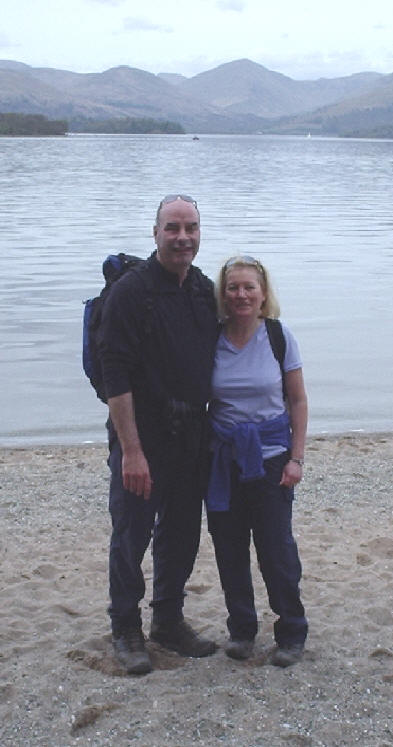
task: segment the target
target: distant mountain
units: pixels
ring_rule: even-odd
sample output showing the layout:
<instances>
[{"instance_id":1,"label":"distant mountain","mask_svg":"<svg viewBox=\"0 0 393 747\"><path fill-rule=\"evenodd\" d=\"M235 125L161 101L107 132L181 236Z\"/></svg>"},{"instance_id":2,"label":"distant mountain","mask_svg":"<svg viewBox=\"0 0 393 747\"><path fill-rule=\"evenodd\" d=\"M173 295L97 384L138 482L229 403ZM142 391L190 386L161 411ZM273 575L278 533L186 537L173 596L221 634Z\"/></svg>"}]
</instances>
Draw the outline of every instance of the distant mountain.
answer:
<instances>
[{"instance_id":1,"label":"distant mountain","mask_svg":"<svg viewBox=\"0 0 393 747\"><path fill-rule=\"evenodd\" d=\"M174 73L169 73L161 72L163 73L158 73L157 76L158 77L173 85L179 85L179 84L187 79L186 77L180 74Z\"/></svg>"},{"instance_id":2,"label":"distant mountain","mask_svg":"<svg viewBox=\"0 0 393 747\"><path fill-rule=\"evenodd\" d=\"M392 137L393 129L393 73L378 81L377 85L366 94L344 99L332 105L319 108L310 113L293 117L284 117L266 122L263 129L264 133L287 134L304 134L308 132L315 135L320 135Z\"/></svg>"},{"instance_id":3,"label":"distant mountain","mask_svg":"<svg viewBox=\"0 0 393 747\"><path fill-rule=\"evenodd\" d=\"M194 130L220 132L243 131L242 117L229 117L222 111L179 92L177 87L146 71L123 66L107 70L102 73L83 74L48 68L17 67L18 63L4 66L0 61L0 112L40 113L50 117L65 117L71 120L82 117L100 119L122 117L149 117L180 122L186 129ZM244 121L244 128L249 128L248 119Z\"/></svg>"},{"instance_id":4,"label":"distant mountain","mask_svg":"<svg viewBox=\"0 0 393 747\"><path fill-rule=\"evenodd\" d=\"M379 80L377 85L370 89L365 93L358 92L358 95L353 95L335 103L329 107L330 113L340 115L354 110L361 111L372 108L384 108L393 102L393 74L384 76Z\"/></svg>"},{"instance_id":5,"label":"distant mountain","mask_svg":"<svg viewBox=\"0 0 393 747\"><path fill-rule=\"evenodd\" d=\"M27 70L31 69L30 66L24 63L19 62L10 60L0 60L0 68L6 69L23 70Z\"/></svg>"},{"instance_id":6,"label":"distant mountain","mask_svg":"<svg viewBox=\"0 0 393 747\"><path fill-rule=\"evenodd\" d=\"M34 68L19 62L6 60L0 61L0 112L35 113L54 118L66 118L70 121L86 118L104 119L124 117L145 117L178 122L189 132L304 132L304 128L325 134L333 134L345 127L345 117L350 122L361 112L384 110L376 124L389 124L389 108L392 96L393 76L367 72L340 78L309 81L297 81L249 60L245 59L226 63L191 78L169 73L154 74L126 66L115 67L100 73L84 74L49 68ZM368 126L372 126L373 115L368 112Z\"/></svg>"},{"instance_id":7,"label":"distant mountain","mask_svg":"<svg viewBox=\"0 0 393 747\"><path fill-rule=\"evenodd\" d=\"M27 72L15 69L4 69L0 68L0 111L7 112L41 114L52 118L61 117L71 117L77 114L84 116L98 116L107 117L115 115L111 109L101 106L95 107L78 100L70 94L65 95L65 89L61 84L58 89L53 85L48 85L32 75L30 68Z\"/></svg>"},{"instance_id":8,"label":"distant mountain","mask_svg":"<svg viewBox=\"0 0 393 747\"><path fill-rule=\"evenodd\" d=\"M364 93L375 87L385 77L377 73L362 73L344 78L330 79L320 79L316 81L296 81L279 73L271 71L261 65L246 59L222 64L214 69L197 75L180 83L179 87L182 92L199 99L207 104L223 109L227 113L251 114L268 118L314 110L318 107L342 100L346 97Z\"/></svg>"},{"instance_id":9,"label":"distant mountain","mask_svg":"<svg viewBox=\"0 0 393 747\"><path fill-rule=\"evenodd\" d=\"M303 101L298 100L293 88L294 81L279 73L273 72L256 63L246 60L239 60L234 62L226 63L212 70L204 72L182 82L179 86L181 91L210 105L231 113L252 114L264 117L276 117L282 114L288 114L303 111Z\"/></svg>"},{"instance_id":10,"label":"distant mountain","mask_svg":"<svg viewBox=\"0 0 393 747\"><path fill-rule=\"evenodd\" d=\"M132 116L142 115L167 117L169 112L183 113L185 108L190 112L199 111L200 105L177 92L175 88L151 73L125 66L109 69L102 73L83 74L47 68L9 69L3 70L0 63L0 105L3 110L4 93L7 93L7 106L15 90L15 104L19 107L29 102L35 107L44 107L52 113L59 106L63 106L66 114L77 110L82 114L89 110L92 116L103 115L112 116L120 114Z\"/></svg>"}]
</instances>

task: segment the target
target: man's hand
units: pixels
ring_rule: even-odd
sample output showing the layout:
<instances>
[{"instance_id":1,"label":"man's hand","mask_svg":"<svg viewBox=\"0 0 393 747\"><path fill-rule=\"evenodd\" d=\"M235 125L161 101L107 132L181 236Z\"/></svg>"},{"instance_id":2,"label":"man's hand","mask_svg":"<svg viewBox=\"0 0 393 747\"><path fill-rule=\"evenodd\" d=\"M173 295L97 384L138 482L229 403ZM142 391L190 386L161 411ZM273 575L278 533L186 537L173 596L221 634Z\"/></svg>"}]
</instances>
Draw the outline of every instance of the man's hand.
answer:
<instances>
[{"instance_id":1,"label":"man's hand","mask_svg":"<svg viewBox=\"0 0 393 747\"><path fill-rule=\"evenodd\" d=\"M152 487L152 482L148 463L142 450L138 449L129 453L123 454L122 461L122 471L123 485L125 489L140 496L143 495L144 500L149 500Z\"/></svg>"},{"instance_id":2,"label":"man's hand","mask_svg":"<svg viewBox=\"0 0 393 747\"><path fill-rule=\"evenodd\" d=\"M122 473L123 485L125 489L149 500L152 487L152 483L149 466L144 454L139 437L135 419L134 405L132 393L128 392L112 398L108 398L108 402L111 418L119 439L122 451Z\"/></svg>"}]
</instances>

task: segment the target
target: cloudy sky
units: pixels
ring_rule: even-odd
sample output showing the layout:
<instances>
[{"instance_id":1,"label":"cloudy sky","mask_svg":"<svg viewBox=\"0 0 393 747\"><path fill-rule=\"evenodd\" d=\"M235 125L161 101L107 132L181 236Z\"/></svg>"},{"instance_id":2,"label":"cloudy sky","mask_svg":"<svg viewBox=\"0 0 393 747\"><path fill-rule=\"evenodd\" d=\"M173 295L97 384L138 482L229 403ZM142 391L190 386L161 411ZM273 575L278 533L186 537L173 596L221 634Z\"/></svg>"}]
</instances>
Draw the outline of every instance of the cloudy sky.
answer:
<instances>
[{"instance_id":1,"label":"cloudy sky","mask_svg":"<svg viewBox=\"0 0 393 747\"><path fill-rule=\"evenodd\" d=\"M35 66L55 67L80 72L99 72L114 66L125 64L152 72L177 72L189 77L223 63L246 57L271 69L297 79L314 79L320 77L336 77L366 70L393 73L393 0L235 0L195 0L191 2L176 0L35 0L0 0L0 59L16 60Z\"/></svg>"}]
</instances>

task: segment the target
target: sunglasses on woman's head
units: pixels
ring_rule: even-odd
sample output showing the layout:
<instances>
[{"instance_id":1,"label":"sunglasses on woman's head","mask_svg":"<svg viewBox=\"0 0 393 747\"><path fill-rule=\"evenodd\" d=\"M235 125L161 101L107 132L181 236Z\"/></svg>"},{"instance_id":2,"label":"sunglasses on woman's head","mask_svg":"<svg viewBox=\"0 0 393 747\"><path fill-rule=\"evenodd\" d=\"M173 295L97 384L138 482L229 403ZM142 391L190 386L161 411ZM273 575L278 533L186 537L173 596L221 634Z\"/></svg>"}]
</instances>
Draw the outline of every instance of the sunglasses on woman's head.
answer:
<instances>
[{"instance_id":1,"label":"sunglasses on woman's head","mask_svg":"<svg viewBox=\"0 0 393 747\"><path fill-rule=\"evenodd\" d=\"M224 268L225 271L232 267L243 263L254 266L264 275L264 269L262 265L259 260L255 258L248 255L239 255L231 258L225 263Z\"/></svg>"}]
</instances>

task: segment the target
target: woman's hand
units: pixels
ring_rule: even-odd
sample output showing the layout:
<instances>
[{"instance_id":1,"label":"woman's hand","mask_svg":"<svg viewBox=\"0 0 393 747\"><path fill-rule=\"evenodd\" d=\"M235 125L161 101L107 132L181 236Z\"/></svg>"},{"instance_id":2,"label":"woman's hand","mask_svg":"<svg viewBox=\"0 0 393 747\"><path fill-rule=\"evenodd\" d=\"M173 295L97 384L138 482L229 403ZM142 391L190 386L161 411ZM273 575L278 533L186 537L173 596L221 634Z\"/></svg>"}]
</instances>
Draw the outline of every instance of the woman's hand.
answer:
<instances>
[{"instance_id":1,"label":"woman's hand","mask_svg":"<svg viewBox=\"0 0 393 747\"><path fill-rule=\"evenodd\" d=\"M280 484L287 487L292 487L301 481L303 474L302 465L298 463L298 459L302 460L304 455L307 418L307 400L302 373L302 369L295 369L285 374L285 382L287 391L288 403L292 434L292 443L291 452L295 461L290 459L284 467Z\"/></svg>"},{"instance_id":2,"label":"woman's hand","mask_svg":"<svg viewBox=\"0 0 393 747\"><path fill-rule=\"evenodd\" d=\"M280 484L287 487L292 487L300 482L303 476L303 467L296 462L289 460L285 466L283 470L281 479Z\"/></svg>"}]
</instances>

